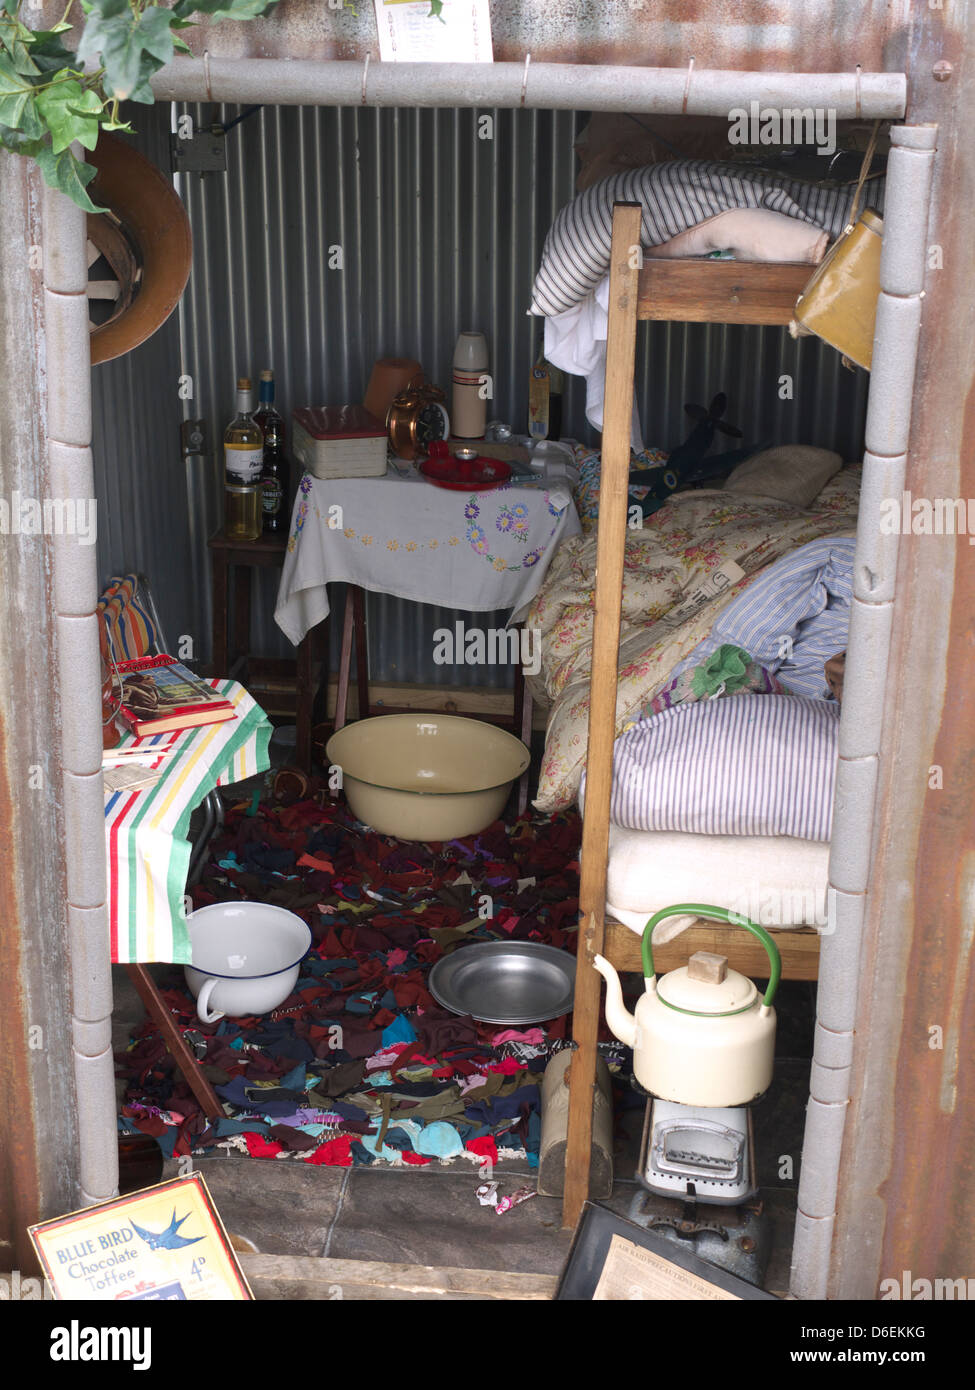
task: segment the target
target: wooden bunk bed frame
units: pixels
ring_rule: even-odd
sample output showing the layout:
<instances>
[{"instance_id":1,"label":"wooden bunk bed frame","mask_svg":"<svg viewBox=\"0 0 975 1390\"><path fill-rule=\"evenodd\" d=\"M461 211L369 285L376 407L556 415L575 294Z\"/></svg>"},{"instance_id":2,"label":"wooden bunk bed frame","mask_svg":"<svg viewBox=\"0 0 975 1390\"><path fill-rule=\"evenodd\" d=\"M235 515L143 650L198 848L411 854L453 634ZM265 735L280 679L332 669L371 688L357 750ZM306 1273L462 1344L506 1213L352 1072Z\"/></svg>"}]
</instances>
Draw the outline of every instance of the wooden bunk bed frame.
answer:
<instances>
[{"instance_id":1,"label":"wooden bunk bed frame","mask_svg":"<svg viewBox=\"0 0 975 1390\"><path fill-rule=\"evenodd\" d=\"M587 782L581 858L580 923L573 1029L575 1054L572 1060L562 1225L574 1228L588 1195L601 978L591 963L600 953L619 970L642 972L639 934L605 917L608 845L630 451L630 438L637 324L642 319L786 326L812 271L807 264L645 259L640 269L641 205L618 202L614 207L610 276L607 353L587 764ZM698 949L718 952L744 974L765 978L768 968L764 948L747 930L701 924L654 950L655 965L662 972L678 967ZM811 980L818 978L819 934L814 928L776 931L774 936L782 957L782 978Z\"/></svg>"}]
</instances>

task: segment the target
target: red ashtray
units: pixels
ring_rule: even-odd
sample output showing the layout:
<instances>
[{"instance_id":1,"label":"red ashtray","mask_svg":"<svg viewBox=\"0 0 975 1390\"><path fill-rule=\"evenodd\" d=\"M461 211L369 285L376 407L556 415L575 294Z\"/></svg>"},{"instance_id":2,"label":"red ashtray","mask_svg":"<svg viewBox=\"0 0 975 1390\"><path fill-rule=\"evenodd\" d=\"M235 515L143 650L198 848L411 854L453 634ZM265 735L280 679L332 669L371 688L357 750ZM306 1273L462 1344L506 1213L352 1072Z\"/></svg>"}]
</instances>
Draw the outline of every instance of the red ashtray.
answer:
<instances>
[{"instance_id":1,"label":"red ashtray","mask_svg":"<svg viewBox=\"0 0 975 1390\"><path fill-rule=\"evenodd\" d=\"M431 447L431 456L420 465L420 471L435 485L452 490L473 491L490 490L508 481L511 476L511 468L507 462L478 455L472 458L444 456L442 452Z\"/></svg>"}]
</instances>

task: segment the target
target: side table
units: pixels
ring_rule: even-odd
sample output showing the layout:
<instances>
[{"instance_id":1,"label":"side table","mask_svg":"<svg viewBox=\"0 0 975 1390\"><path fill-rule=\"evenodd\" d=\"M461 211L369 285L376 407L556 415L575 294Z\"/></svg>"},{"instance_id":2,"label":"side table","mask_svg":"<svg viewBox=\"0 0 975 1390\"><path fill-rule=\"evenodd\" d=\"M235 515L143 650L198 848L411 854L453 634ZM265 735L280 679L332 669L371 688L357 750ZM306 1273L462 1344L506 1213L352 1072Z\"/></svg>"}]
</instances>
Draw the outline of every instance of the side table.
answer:
<instances>
[{"instance_id":1,"label":"side table","mask_svg":"<svg viewBox=\"0 0 975 1390\"><path fill-rule=\"evenodd\" d=\"M287 551L287 531L277 535L263 535L255 540L229 539L222 528L207 541L211 554L213 611L212 620L213 668L233 679L243 679L249 660L252 568L283 567ZM306 771L310 770L311 760L313 706L316 692L313 670L313 634L310 630L297 647L295 668L296 682L296 763ZM291 668L291 661L263 661L263 668ZM231 582L233 586L233 622L231 631L229 596ZM328 625L327 618L321 629L326 652Z\"/></svg>"}]
</instances>

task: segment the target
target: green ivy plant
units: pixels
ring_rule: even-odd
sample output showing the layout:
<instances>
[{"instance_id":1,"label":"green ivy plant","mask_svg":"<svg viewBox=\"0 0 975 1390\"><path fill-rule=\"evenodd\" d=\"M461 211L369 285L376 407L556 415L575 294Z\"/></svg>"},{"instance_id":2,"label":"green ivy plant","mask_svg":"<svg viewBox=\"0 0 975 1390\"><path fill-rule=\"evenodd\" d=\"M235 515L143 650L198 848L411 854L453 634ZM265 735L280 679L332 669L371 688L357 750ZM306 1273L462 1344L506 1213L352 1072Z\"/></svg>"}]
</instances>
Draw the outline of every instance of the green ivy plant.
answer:
<instances>
[{"instance_id":1,"label":"green ivy plant","mask_svg":"<svg viewBox=\"0 0 975 1390\"><path fill-rule=\"evenodd\" d=\"M74 27L66 21L73 4L69 1L61 21L49 30L33 30L20 19L24 0L0 0L0 147L36 160L47 184L61 191L87 212L100 212L85 190L97 171L72 153L72 142L93 151L101 130L132 130L119 116L120 101L152 104L151 76L172 60L175 52L191 52L178 31L193 26L192 14L204 14L211 19L247 20L266 13L279 0L178 0L170 6L150 0L79 0L86 19L75 53L66 48L62 37Z\"/></svg>"}]
</instances>

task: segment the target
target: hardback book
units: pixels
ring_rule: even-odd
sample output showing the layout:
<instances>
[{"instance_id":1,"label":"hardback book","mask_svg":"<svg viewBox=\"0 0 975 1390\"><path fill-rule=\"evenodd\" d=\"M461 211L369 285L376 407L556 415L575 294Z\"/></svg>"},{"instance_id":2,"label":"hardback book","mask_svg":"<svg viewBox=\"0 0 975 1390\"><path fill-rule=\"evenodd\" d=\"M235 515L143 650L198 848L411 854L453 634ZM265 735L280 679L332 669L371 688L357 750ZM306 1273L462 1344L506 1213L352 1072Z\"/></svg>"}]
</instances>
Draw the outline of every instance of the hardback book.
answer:
<instances>
[{"instance_id":1,"label":"hardback book","mask_svg":"<svg viewBox=\"0 0 975 1390\"><path fill-rule=\"evenodd\" d=\"M293 411L292 449L294 456L304 468L318 478L380 476L386 472L387 446L387 433L385 424L359 404L327 407L301 407Z\"/></svg>"},{"instance_id":2,"label":"hardback book","mask_svg":"<svg viewBox=\"0 0 975 1390\"><path fill-rule=\"evenodd\" d=\"M117 663L117 670L122 683L120 718L133 733L140 737L230 720L236 717L232 704L171 656L160 654Z\"/></svg>"}]
</instances>

